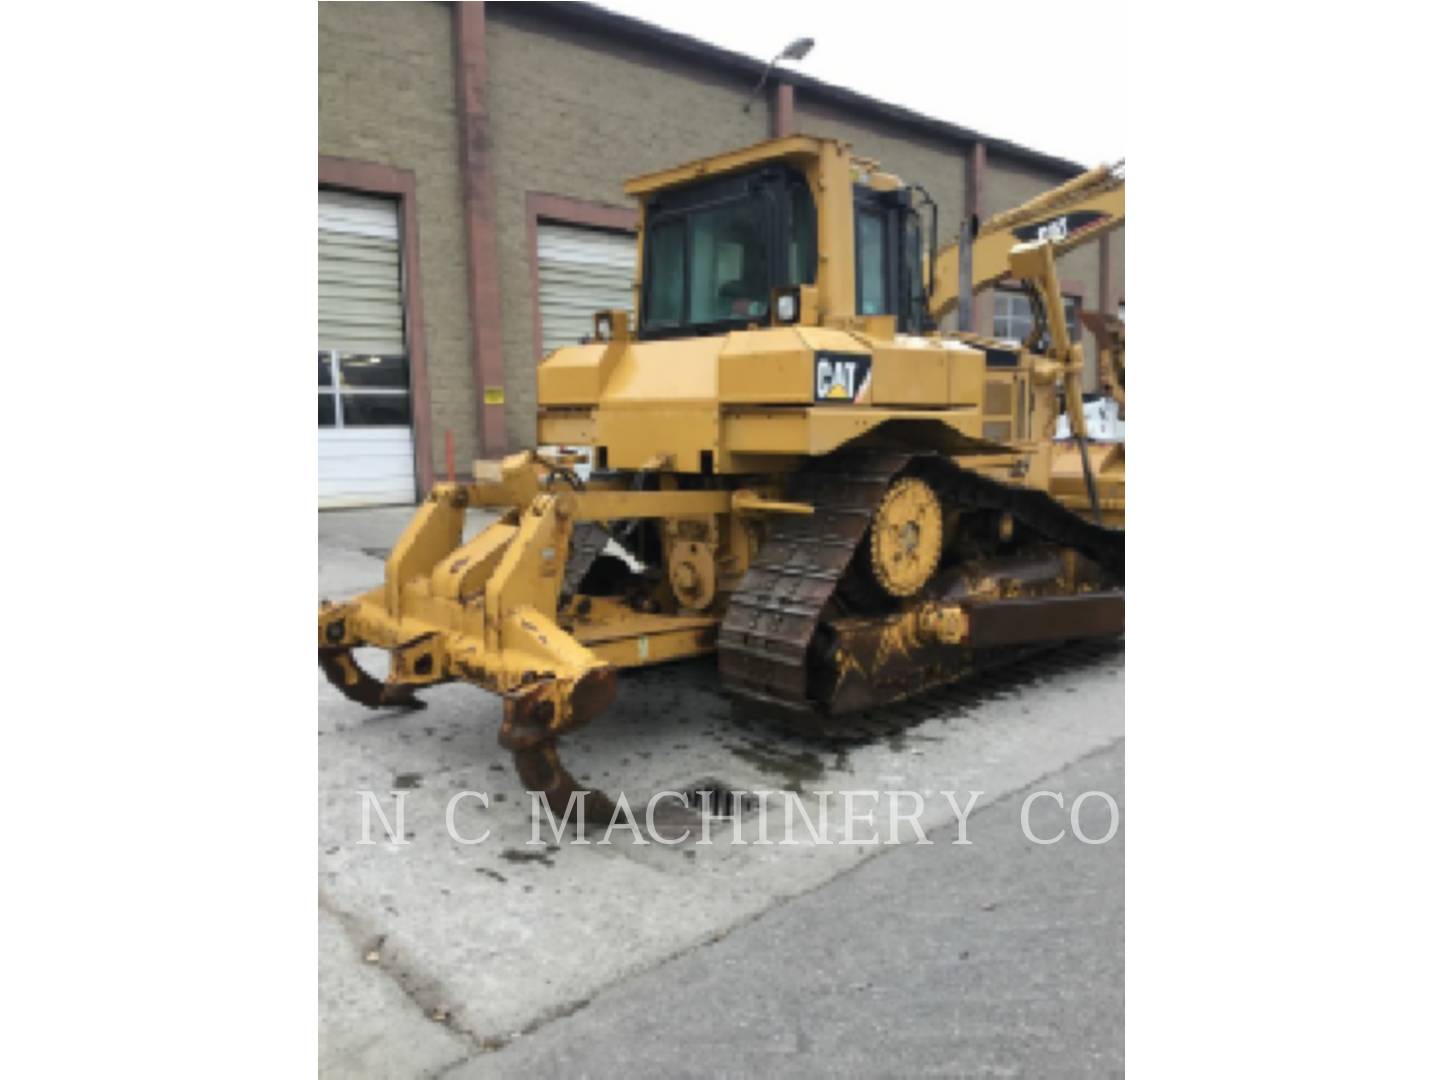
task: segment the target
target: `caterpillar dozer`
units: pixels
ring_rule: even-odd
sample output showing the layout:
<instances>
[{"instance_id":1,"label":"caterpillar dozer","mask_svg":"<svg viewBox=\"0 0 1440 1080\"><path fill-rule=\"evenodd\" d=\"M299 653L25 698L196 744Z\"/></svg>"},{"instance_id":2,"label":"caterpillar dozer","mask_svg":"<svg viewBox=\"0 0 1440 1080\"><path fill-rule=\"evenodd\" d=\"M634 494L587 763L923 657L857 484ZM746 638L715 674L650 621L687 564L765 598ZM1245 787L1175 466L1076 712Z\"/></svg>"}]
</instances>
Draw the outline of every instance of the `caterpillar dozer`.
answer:
<instances>
[{"instance_id":1,"label":"caterpillar dozer","mask_svg":"<svg viewBox=\"0 0 1440 1080\"><path fill-rule=\"evenodd\" d=\"M811 718L873 709L964 676L978 658L1032 644L1123 633L1123 494L1108 496L1092 471L1081 403L1082 348L1069 339L1055 267L1056 235L1005 242L1003 275L1029 292L1037 329L1024 344L936 329L940 316L972 293L967 266L985 267L983 230L941 250L930 197L834 140L791 135L631 180L624 190L640 204L635 311L595 312L592 338L551 352L538 367L537 446L583 447L590 469L582 480L577 454L525 452L475 464L473 478L436 484L388 556L383 586L345 602L321 604L318 629L320 667L342 694L369 707L418 706L417 691L445 681L464 680L503 697L499 744L513 755L522 782L560 812L580 789L558 758L557 741L611 704L620 670L714 653L727 694L803 725ZM1056 471L1055 423L1066 412L1083 469L1077 488ZM365 645L389 652L389 674L382 682L355 663L354 650ZM496 510L494 521L462 543L467 510Z\"/></svg>"}]
</instances>

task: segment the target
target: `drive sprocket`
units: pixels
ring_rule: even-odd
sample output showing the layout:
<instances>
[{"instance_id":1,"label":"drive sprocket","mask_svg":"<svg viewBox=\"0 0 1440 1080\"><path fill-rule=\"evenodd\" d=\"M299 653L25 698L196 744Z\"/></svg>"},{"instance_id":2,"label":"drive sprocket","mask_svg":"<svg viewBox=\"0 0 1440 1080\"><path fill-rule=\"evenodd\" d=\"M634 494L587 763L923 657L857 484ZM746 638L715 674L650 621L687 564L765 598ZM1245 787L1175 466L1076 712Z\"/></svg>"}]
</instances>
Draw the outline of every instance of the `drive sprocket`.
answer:
<instances>
[{"instance_id":1,"label":"drive sprocket","mask_svg":"<svg viewBox=\"0 0 1440 1080\"><path fill-rule=\"evenodd\" d=\"M929 484L918 476L904 476L891 483L876 510L870 531L870 567L877 584L891 596L897 598L913 596L923 588L939 564L943 544L944 522L940 500Z\"/></svg>"}]
</instances>

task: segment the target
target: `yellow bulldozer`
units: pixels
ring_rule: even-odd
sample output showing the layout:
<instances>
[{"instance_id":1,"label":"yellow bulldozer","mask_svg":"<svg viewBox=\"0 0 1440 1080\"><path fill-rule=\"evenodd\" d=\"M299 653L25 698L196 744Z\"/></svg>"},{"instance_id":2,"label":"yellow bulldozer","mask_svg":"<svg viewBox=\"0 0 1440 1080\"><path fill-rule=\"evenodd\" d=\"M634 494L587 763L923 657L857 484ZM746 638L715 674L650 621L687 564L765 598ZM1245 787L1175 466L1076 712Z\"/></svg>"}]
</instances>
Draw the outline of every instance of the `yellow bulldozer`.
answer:
<instances>
[{"instance_id":1,"label":"yellow bulldozer","mask_svg":"<svg viewBox=\"0 0 1440 1080\"><path fill-rule=\"evenodd\" d=\"M320 667L345 696L372 707L417 705L416 691L449 680L469 681L504 698L499 743L513 755L521 780L559 812L580 789L557 755L557 739L600 714L615 698L619 670L715 653L726 693L797 722L881 706L964 676L979 658L1033 644L1123 633L1123 457L1092 463L1081 400L1082 348L1070 339L1054 264L1057 252L1123 221L1123 178L1098 169L941 247L930 197L834 140L792 135L631 180L625 190L641 207L634 311L597 312L589 340L553 351L538 367L537 446L585 447L588 477L575 454L526 452L475 464L473 480L437 484L386 558L384 585L346 602L322 604L318 629ZM1029 293L1035 329L1022 344L936 327L975 290L1009 279ZM365 645L389 652L389 674L382 682L358 666L352 651ZM462 543L467 509L498 510L493 522ZM1067 449L1053 439L1063 409L1075 438ZM1061 234L1053 222L1067 214L1085 223Z\"/></svg>"}]
</instances>

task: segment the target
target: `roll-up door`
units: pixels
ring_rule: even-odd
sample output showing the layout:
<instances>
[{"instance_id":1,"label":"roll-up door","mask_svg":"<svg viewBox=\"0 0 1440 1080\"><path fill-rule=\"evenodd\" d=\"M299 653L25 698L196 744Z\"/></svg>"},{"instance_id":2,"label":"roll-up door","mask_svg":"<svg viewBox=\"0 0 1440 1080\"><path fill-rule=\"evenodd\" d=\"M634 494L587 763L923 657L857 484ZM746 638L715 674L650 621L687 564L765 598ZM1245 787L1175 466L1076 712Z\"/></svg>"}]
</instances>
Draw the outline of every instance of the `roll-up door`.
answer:
<instances>
[{"instance_id":1,"label":"roll-up door","mask_svg":"<svg viewBox=\"0 0 1440 1080\"><path fill-rule=\"evenodd\" d=\"M414 502L416 489L397 201L323 189L319 193L319 494L321 507L363 506Z\"/></svg>"},{"instance_id":2,"label":"roll-up door","mask_svg":"<svg viewBox=\"0 0 1440 1080\"><path fill-rule=\"evenodd\" d=\"M600 310L619 309L633 311L633 283L637 242L630 234L541 222L538 231L538 278L543 351L547 353L563 345L573 344L593 334L593 314Z\"/></svg>"},{"instance_id":3,"label":"roll-up door","mask_svg":"<svg viewBox=\"0 0 1440 1080\"><path fill-rule=\"evenodd\" d=\"M546 354L559 347L575 343L593 334L593 316L597 311L623 309L633 313L633 286L637 242L632 234L542 222L538 227L537 250L542 347ZM588 462L578 470L588 479Z\"/></svg>"}]
</instances>

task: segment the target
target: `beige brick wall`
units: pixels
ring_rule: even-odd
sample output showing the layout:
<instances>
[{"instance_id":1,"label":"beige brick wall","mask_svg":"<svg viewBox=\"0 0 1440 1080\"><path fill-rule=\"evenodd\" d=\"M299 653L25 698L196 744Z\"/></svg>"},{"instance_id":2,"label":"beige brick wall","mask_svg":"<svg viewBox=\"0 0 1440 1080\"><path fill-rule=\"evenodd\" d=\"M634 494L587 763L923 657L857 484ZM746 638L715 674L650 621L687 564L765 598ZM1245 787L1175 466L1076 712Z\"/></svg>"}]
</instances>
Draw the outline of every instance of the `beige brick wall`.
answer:
<instances>
[{"instance_id":1,"label":"beige brick wall","mask_svg":"<svg viewBox=\"0 0 1440 1080\"><path fill-rule=\"evenodd\" d=\"M433 423L432 461L443 471L445 429L453 428L459 463L477 455L477 413L469 353L468 313L450 8L442 3L366 3L320 3L319 8L319 154L380 163L415 172L421 279Z\"/></svg>"},{"instance_id":2,"label":"beige brick wall","mask_svg":"<svg viewBox=\"0 0 1440 1080\"><path fill-rule=\"evenodd\" d=\"M536 393L530 254L525 215L525 193L535 191L621 207L632 205L620 189L627 178L720 151L751 144L769 137L769 113L762 99L748 115L741 110L748 88L743 82L571 29L501 5L487 7L486 51L502 314L507 434L512 448L534 445Z\"/></svg>"}]
</instances>

